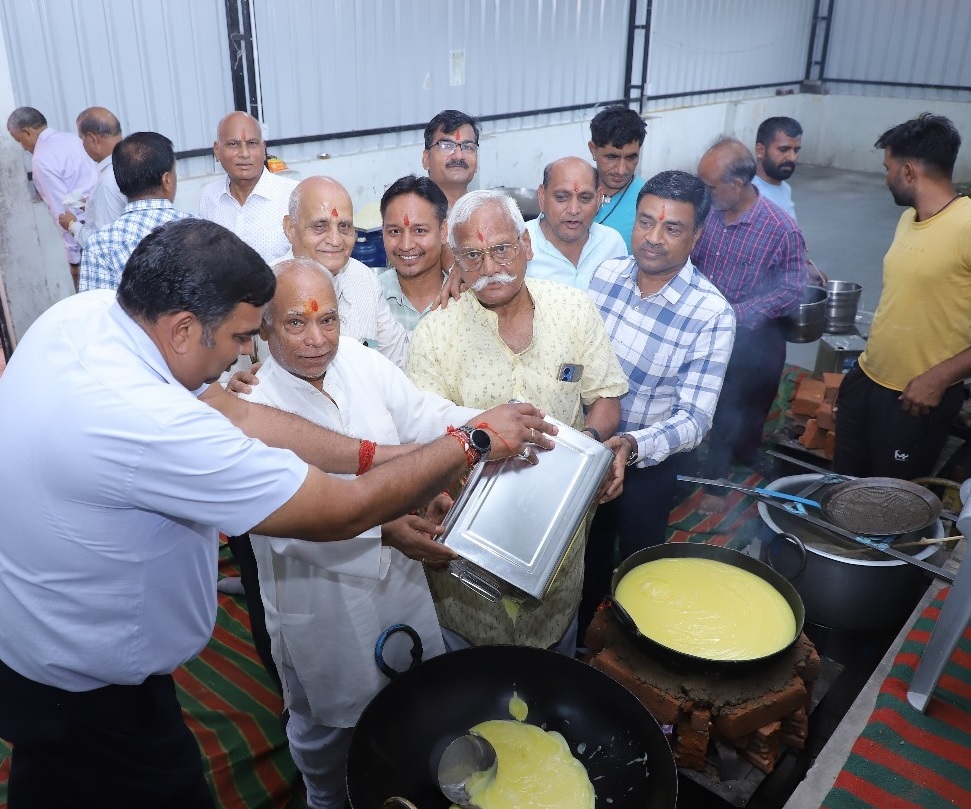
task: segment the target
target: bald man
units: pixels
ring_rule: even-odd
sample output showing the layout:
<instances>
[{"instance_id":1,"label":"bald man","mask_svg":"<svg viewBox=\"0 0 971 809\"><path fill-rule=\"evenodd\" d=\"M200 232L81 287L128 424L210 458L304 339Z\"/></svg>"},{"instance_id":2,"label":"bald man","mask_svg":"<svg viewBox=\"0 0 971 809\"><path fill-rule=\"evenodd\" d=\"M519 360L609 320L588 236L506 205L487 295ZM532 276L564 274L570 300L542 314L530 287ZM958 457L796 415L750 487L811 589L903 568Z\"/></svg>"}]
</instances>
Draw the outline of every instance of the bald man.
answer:
<instances>
[{"instance_id":1,"label":"bald man","mask_svg":"<svg viewBox=\"0 0 971 809\"><path fill-rule=\"evenodd\" d=\"M599 180L597 169L579 157L565 157L546 165L541 183L537 190L540 216L526 224L533 250L533 256L527 265L526 276L561 282L585 291L596 268L607 259L626 257L628 253L624 240L615 229L593 222L601 205L597 192Z\"/></svg>"},{"instance_id":2,"label":"bald man","mask_svg":"<svg viewBox=\"0 0 971 809\"><path fill-rule=\"evenodd\" d=\"M104 107L90 107L79 114L76 120L77 131L85 152L97 164L98 176L97 183L87 199L85 220L82 224L71 210L65 211L58 216L60 226L71 233L83 250L94 231L116 220L123 212L128 201L120 191L113 171L112 156L113 149L122 139L122 129L116 116Z\"/></svg>"},{"instance_id":3,"label":"bald man","mask_svg":"<svg viewBox=\"0 0 971 809\"><path fill-rule=\"evenodd\" d=\"M267 263L273 263L288 251L289 246L280 226L287 209L290 194L296 185L294 180L275 175L265 167L266 148L260 123L248 113L236 111L227 115L219 122L213 152L227 176L206 185L200 194L199 215L226 227L255 249Z\"/></svg>"},{"instance_id":4,"label":"bald man","mask_svg":"<svg viewBox=\"0 0 971 809\"><path fill-rule=\"evenodd\" d=\"M692 261L734 307L737 322L735 342L712 425L703 477L716 478L728 476L733 462L751 466L755 463L767 413L776 395L787 350L780 319L800 303L807 284L806 247L796 222L759 194L751 182L756 173L756 158L744 144L734 138L722 137L702 157L697 172L712 196L712 207L701 236L691 253ZM709 514L721 509L723 491L710 490L700 508Z\"/></svg>"},{"instance_id":5,"label":"bald man","mask_svg":"<svg viewBox=\"0 0 971 809\"><path fill-rule=\"evenodd\" d=\"M290 197L288 214L283 218L283 230L293 252L286 257L310 257L331 271L338 297L342 334L356 339L363 344L376 349L399 367L405 368L409 334L393 316L375 272L350 256L356 240L351 199L345 188L334 179L322 175L305 179L297 185Z\"/></svg>"}]
</instances>

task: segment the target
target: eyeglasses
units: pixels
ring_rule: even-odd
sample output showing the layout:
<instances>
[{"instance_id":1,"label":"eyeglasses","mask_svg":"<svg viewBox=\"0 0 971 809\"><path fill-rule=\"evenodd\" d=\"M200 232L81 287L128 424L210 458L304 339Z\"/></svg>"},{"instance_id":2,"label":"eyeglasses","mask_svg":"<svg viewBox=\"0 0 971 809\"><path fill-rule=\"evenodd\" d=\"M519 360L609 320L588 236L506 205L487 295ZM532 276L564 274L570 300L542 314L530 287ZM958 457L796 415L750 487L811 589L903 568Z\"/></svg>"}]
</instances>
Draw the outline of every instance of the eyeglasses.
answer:
<instances>
[{"instance_id":1,"label":"eyeglasses","mask_svg":"<svg viewBox=\"0 0 971 809\"><path fill-rule=\"evenodd\" d=\"M458 253L457 257L465 269L471 271L477 271L482 267L486 253L490 256L495 264L501 266L507 266L514 261L518 253L519 245L515 244L498 244L481 250L470 250Z\"/></svg>"},{"instance_id":2,"label":"eyeglasses","mask_svg":"<svg viewBox=\"0 0 971 809\"><path fill-rule=\"evenodd\" d=\"M477 152L479 147L474 141L466 141L458 142L448 139L442 139L431 145L438 148L441 152L450 153L457 148L467 154L473 154Z\"/></svg>"}]
</instances>

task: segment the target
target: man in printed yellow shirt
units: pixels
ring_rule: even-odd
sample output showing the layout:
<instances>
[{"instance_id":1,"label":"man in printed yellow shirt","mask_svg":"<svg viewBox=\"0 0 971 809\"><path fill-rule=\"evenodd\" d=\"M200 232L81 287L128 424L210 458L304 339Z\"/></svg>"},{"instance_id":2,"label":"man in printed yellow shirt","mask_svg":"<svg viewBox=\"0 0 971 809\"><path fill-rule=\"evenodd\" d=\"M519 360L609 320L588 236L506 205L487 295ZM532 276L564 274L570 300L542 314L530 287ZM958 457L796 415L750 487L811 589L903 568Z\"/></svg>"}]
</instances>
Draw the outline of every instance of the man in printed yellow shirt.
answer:
<instances>
[{"instance_id":1,"label":"man in printed yellow shirt","mask_svg":"<svg viewBox=\"0 0 971 809\"><path fill-rule=\"evenodd\" d=\"M460 405L477 408L514 399L533 402L549 415L604 442L614 434L620 420L620 399L629 386L608 338L602 318L584 292L558 283L525 277L527 261L533 256L528 231L515 201L498 191L474 191L459 199L448 216L448 237L467 288L457 301L425 315L413 331L407 372L418 389L434 391ZM541 607L512 619L501 604L492 604L447 573L429 571L429 582L448 650L497 642L553 649L572 656L576 647L577 611L580 598L588 518L578 532ZM626 453L614 464L615 474L622 476Z\"/></svg>"},{"instance_id":2,"label":"man in printed yellow shirt","mask_svg":"<svg viewBox=\"0 0 971 809\"><path fill-rule=\"evenodd\" d=\"M885 131L874 145L883 149L887 183L896 203L906 207L884 260L883 292L874 318L866 350L844 379L839 394L835 470L843 474L911 479L931 473L964 398L961 382L971 374L971 200L956 192L951 176L962 139L950 119L926 113Z\"/></svg>"}]
</instances>

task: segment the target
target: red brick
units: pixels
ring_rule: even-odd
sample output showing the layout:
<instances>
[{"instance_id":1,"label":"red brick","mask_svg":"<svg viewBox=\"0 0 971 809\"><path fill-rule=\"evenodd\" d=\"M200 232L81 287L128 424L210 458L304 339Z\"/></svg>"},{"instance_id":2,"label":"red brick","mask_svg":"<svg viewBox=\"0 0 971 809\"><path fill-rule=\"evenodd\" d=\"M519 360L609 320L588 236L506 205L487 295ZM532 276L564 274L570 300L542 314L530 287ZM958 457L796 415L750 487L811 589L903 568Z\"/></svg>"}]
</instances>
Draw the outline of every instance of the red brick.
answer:
<instances>
[{"instance_id":1,"label":"red brick","mask_svg":"<svg viewBox=\"0 0 971 809\"><path fill-rule=\"evenodd\" d=\"M834 458L835 454L836 436L835 432L829 432L827 431L824 437L824 441L822 451L823 456L831 460Z\"/></svg>"},{"instance_id":2,"label":"red brick","mask_svg":"<svg viewBox=\"0 0 971 809\"><path fill-rule=\"evenodd\" d=\"M791 404L791 409L794 414L813 416L820 404L824 401L825 393L825 385L819 381L805 378L798 386Z\"/></svg>"},{"instance_id":3,"label":"red brick","mask_svg":"<svg viewBox=\"0 0 971 809\"><path fill-rule=\"evenodd\" d=\"M833 414L833 407L831 402L823 402L818 408L815 415L816 420L820 428L831 431L835 429L835 420Z\"/></svg>"},{"instance_id":4,"label":"red brick","mask_svg":"<svg viewBox=\"0 0 971 809\"><path fill-rule=\"evenodd\" d=\"M719 732L731 740L744 736L771 722L778 720L795 710L805 705L807 694L805 686L801 679L796 678L782 691L770 691L763 698L740 705L714 718L713 723Z\"/></svg>"},{"instance_id":5,"label":"red brick","mask_svg":"<svg viewBox=\"0 0 971 809\"><path fill-rule=\"evenodd\" d=\"M638 698L660 724L675 724L682 713L682 702L672 695L660 690L637 678L628 665L619 659L611 649L605 649L592 658L590 663L622 684Z\"/></svg>"},{"instance_id":6,"label":"red brick","mask_svg":"<svg viewBox=\"0 0 971 809\"><path fill-rule=\"evenodd\" d=\"M820 428L816 419L810 418L806 426L804 433L798 439L799 443L808 449L820 449L824 446L825 442L826 431Z\"/></svg>"},{"instance_id":7,"label":"red brick","mask_svg":"<svg viewBox=\"0 0 971 809\"><path fill-rule=\"evenodd\" d=\"M825 388L824 397L825 401L832 403L836 401L839 389L845 375L839 373L822 373L822 380Z\"/></svg>"}]
</instances>

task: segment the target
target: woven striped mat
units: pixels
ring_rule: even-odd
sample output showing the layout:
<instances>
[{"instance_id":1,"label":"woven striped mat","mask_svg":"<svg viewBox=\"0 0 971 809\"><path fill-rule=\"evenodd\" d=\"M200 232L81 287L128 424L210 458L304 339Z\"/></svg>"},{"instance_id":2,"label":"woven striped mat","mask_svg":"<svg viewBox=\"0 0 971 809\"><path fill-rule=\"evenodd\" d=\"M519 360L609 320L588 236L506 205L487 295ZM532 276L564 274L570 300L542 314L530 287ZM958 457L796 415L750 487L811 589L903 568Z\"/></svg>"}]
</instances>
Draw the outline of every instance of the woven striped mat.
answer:
<instances>
[{"instance_id":1,"label":"woven striped mat","mask_svg":"<svg viewBox=\"0 0 971 809\"><path fill-rule=\"evenodd\" d=\"M253 645L248 616L242 597L219 594L216 624L212 639L200 655L175 672L178 695L187 724L199 742L207 770L206 776L218 804L223 809L294 809L304 806L299 774L291 758L280 718L282 699L259 660ZM7 807L7 786L10 764L10 748L0 740L0 809ZM237 575L227 546L221 545L219 570L222 575Z\"/></svg>"},{"instance_id":2,"label":"woven striped mat","mask_svg":"<svg viewBox=\"0 0 971 809\"><path fill-rule=\"evenodd\" d=\"M944 672L925 715L918 712L907 703L906 692L942 606L947 589L922 614L908 635L879 693L872 716L854 745L844 767L822 805L826 809L947 809L971 807L971 626L967 629Z\"/></svg>"}]
</instances>

